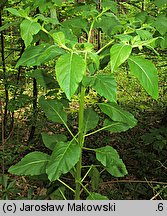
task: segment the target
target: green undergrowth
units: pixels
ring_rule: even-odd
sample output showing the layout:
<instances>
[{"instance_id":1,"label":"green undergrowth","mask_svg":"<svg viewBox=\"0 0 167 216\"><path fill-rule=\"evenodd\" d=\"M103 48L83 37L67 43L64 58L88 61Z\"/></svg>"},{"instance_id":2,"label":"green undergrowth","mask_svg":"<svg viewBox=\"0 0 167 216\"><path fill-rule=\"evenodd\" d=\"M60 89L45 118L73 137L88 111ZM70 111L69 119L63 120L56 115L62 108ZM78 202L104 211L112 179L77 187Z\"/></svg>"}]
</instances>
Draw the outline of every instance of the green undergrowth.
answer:
<instances>
[{"instance_id":1,"label":"green undergrowth","mask_svg":"<svg viewBox=\"0 0 167 216\"><path fill-rule=\"evenodd\" d=\"M166 159L167 147L166 143L167 137L167 129L160 123L163 116L164 108L167 101L166 88L164 80L166 75L163 67L158 67L159 77L159 91L160 95L157 101L151 99L128 72L125 64L119 71L116 71L115 76L117 80L117 99L119 104L133 114L138 119L138 123L136 127L126 132L111 134L104 131L87 138L86 141L91 148L101 147L107 143L119 151L121 157L127 166L128 174L126 177L118 179L110 176L106 171L100 170L101 174L101 178L99 178L98 182L90 183L91 178L88 177L85 181L88 183L88 188L97 191L111 199L150 199L159 193L157 199L161 198L165 199L167 195L167 190L165 184L167 175L166 170L167 164ZM28 130L30 127L28 117L22 116L21 121L15 122L15 133L11 135L7 141L5 148L5 170L8 180L9 189L5 190L7 194L3 193L3 197L6 196L11 199L61 199L61 192L56 189L60 187L59 183L49 183L46 177L37 178L23 177L16 177L7 174L7 170L11 164L15 163L20 160L23 156L32 151L37 150L49 153L47 149L43 145L41 137L41 132L57 133L61 130L62 133L64 129L59 126L47 121L44 117L42 112L39 109L35 138L32 142L27 144ZM78 108L78 101L74 96L70 108L71 128L76 122L76 112ZM86 96L87 106L94 106L94 104L102 99L92 92ZM84 165L94 163L94 156L89 152L84 154ZM63 180L72 186L74 184L69 175L64 175ZM70 194L67 189L66 194L70 199ZM85 194L82 192L81 198L85 199ZM73 131L76 131L74 126ZM2 184L2 187L7 187Z\"/></svg>"}]
</instances>

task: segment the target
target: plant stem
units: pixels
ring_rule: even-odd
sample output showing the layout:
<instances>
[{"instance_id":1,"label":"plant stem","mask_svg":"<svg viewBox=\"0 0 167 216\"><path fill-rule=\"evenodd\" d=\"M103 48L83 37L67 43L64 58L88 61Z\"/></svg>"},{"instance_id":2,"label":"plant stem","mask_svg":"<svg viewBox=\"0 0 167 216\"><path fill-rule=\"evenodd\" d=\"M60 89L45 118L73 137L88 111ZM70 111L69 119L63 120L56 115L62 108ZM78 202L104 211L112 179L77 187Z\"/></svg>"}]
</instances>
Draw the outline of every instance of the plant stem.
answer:
<instances>
[{"instance_id":1,"label":"plant stem","mask_svg":"<svg viewBox=\"0 0 167 216\"><path fill-rule=\"evenodd\" d=\"M81 176L82 160L82 149L84 142L84 134L83 129L84 113L84 102L85 90L84 86L81 85L80 90L80 99L79 116L79 127L78 144L80 145L81 149L80 159L79 160L76 166L76 176L75 180L76 184L75 199L76 200L80 200L80 195L81 183L80 185L81 180Z\"/></svg>"}]
</instances>

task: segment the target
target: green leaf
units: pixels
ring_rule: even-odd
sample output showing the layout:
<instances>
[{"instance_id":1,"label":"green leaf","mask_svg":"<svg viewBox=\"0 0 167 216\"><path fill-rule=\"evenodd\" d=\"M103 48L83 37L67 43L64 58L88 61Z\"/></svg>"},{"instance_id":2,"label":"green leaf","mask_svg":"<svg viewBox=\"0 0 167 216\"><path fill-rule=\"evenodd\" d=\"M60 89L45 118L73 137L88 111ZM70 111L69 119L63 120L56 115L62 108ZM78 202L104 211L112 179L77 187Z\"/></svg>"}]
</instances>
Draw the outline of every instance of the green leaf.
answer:
<instances>
[{"instance_id":1,"label":"green leaf","mask_svg":"<svg viewBox=\"0 0 167 216\"><path fill-rule=\"evenodd\" d=\"M56 32L52 34L52 36L55 42L56 43L61 46L63 44L65 44L65 37L64 33L60 31L61 32Z\"/></svg>"},{"instance_id":2,"label":"green leaf","mask_svg":"<svg viewBox=\"0 0 167 216\"><path fill-rule=\"evenodd\" d=\"M51 156L51 158L49 162L47 167L47 171L48 177L50 181L54 181L60 178L61 175L66 173L70 171L75 165L79 160L81 150L79 145L71 141L71 142L66 143L62 142L57 143Z\"/></svg>"},{"instance_id":3,"label":"green leaf","mask_svg":"<svg viewBox=\"0 0 167 216\"><path fill-rule=\"evenodd\" d=\"M67 19L63 22L61 23L63 27L68 29L72 30L73 34L79 36L80 36L80 35L82 31L82 29L85 30L87 26L87 21L82 17L73 17L75 18Z\"/></svg>"},{"instance_id":4,"label":"green leaf","mask_svg":"<svg viewBox=\"0 0 167 216\"><path fill-rule=\"evenodd\" d=\"M104 129L112 133L118 133L126 131L131 127L127 124L122 122L115 122L108 119L105 119L103 126L103 127L107 127Z\"/></svg>"},{"instance_id":5,"label":"green leaf","mask_svg":"<svg viewBox=\"0 0 167 216\"><path fill-rule=\"evenodd\" d=\"M57 6L61 6L63 1L61 0L52 0Z\"/></svg>"},{"instance_id":6,"label":"green leaf","mask_svg":"<svg viewBox=\"0 0 167 216\"><path fill-rule=\"evenodd\" d=\"M0 27L0 32L3 31L11 26L15 26L19 24L19 22L13 22L9 23L5 23L3 26Z\"/></svg>"},{"instance_id":7,"label":"green leaf","mask_svg":"<svg viewBox=\"0 0 167 216\"><path fill-rule=\"evenodd\" d=\"M163 14L159 15L156 19L156 20L153 25L161 35L165 35L165 34L167 31L167 19L166 15Z\"/></svg>"},{"instance_id":8,"label":"green leaf","mask_svg":"<svg viewBox=\"0 0 167 216\"><path fill-rule=\"evenodd\" d=\"M46 116L47 116L48 120L58 123L61 123L66 124L67 120L67 115L63 108L63 107L62 103L61 103L54 99L44 99L44 98L42 95L39 100L39 102L42 107L44 111Z\"/></svg>"},{"instance_id":9,"label":"green leaf","mask_svg":"<svg viewBox=\"0 0 167 216\"><path fill-rule=\"evenodd\" d=\"M140 36L141 40L145 40L152 39L153 38L152 33L146 30L138 29L140 30L136 30L136 33Z\"/></svg>"},{"instance_id":10,"label":"green leaf","mask_svg":"<svg viewBox=\"0 0 167 216\"><path fill-rule=\"evenodd\" d=\"M58 59L58 60L56 64L56 74L58 82L61 88L62 88L66 95L69 100L71 99L77 89L80 82L81 82L86 69L86 65L85 62L82 57L74 53L68 53L63 55Z\"/></svg>"},{"instance_id":11,"label":"green leaf","mask_svg":"<svg viewBox=\"0 0 167 216\"><path fill-rule=\"evenodd\" d=\"M108 200L108 198L107 197L102 195L98 193L97 193L94 192L90 193L88 197L87 196L86 200Z\"/></svg>"},{"instance_id":12,"label":"green leaf","mask_svg":"<svg viewBox=\"0 0 167 216\"><path fill-rule=\"evenodd\" d=\"M118 104L111 102L113 103L100 103L99 106L103 113L104 113L110 117L113 121L116 121L128 124L130 128L134 127L137 123L137 121L132 114L128 112L123 110Z\"/></svg>"},{"instance_id":13,"label":"green leaf","mask_svg":"<svg viewBox=\"0 0 167 216\"><path fill-rule=\"evenodd\" d=\"M167 4L167 0L155 0L155 5L160 8L166 5L164 4Z\"/></svg>"},{"instance_id":14,"label":"green leaf","mask_svg":"<svg viewBox=\"0 0 167 216\"><path fill-rule=\"evenodd\" d=\"M133 75L138 78L140 82L143 87L147 92L150 95L155 99L159 98L158 97L158 79L157 70L153 63L152 62L141 57L136 57L131 56L128 60L128 65L129 63L130 70Z\"/></svg>"},{"instance_id":15,"label":"green leaf","mask_svg":"<svg viewBox=\"0 0 167 216\"><path fill-rule=\"evenodd\" d=\"M88 52L88 54L93 62L94 62L98 71L99 68L99 64L100 64L99 60L99 56L95 53L90 52L89 54Z\"/></svg>"},{"instance_id":16,"label":"green leaf","mask_svg":"<svg viewBox=\"0 0 167 216\"><path fill-rule=\"evenodd\" d=\"M118 12L117 7L117 6L116 2L109 0L103 0L101 4L104 9L106 10L110 9L113 13L117 13Z\"/></svg>"},{"instance_id":17,"label":"green leaf","mask_svg":"<svg viewBox=\"0 0 167 216\"><path fill-rule=\"evenodd\" d=\"M50 60L54 59L54 58L59 56L65 53L65 51L57 46L58 45L52 45L48 47L41 53L40 54L38 58L38 62L41 64L42 64Z\"/></svg>"},{"instance_id":18,"label":"green leaf","mask_svg":"<svg viewBox=\"0 0 167 216\"><path fill-rule=\"evenodd\" d=\"M109 75L104 75L98 74L100 75L96 75L95 80L95 82L94 82L92 87L96 90L98 94L99 94L107 99L112 102L116 102L116 82L113 74Z\"/></svg>"},{"instance_id":19,"label":"green leaf","mask_svg":"<svg viewBox=\"0 0 167 216\"><path fill-rule=\"evenodd\" d=\"M23 158L22 159L21 161L14 165L9 168L8 172L17 175L29 175L33 176L34 175L38 175L46 173L46 166L49 160L49 155L46 154L41 152L36 151L28 154Z\"/></svg>"},{"instance_id":20,"label":"green leaf","mask_svg":"<svg viewBox=\"0 0 167 216\"><path fill-rule=\"evenodd\" d=\"M66 189L65 186L60 186L60 187L49 195L52 201L53 200L63 200L64 199L65 189Z\"/></svg>"},{"instance_id":21,"label":"green leaf","mask_svg":"<svg viewBox=\"0 0 167 216\"><path fill-rule=\"evenodd\" d=\"M110 36L115 33L119 31L122 28L118 19L114 14L110 12L111 13L106 13L101 17L98 19L95 25L96 28L101 28L103 32L107 34L109 36Z\"/></svg>"},{"instance_id":22,"label":"green leaf","mask_svg":"<svg viewBox=\"0 0 167 216\"><path fill-rule=\"evenodd\" d=\"M61 134L56 134L50 135L46 133L42 133L42 139L44 143L44 145L48 148L53 151L57 143L63 141L61 142L65 142L67 139L67 137L65 135Z\"/></svg>"},{"instance_id":23,"label":"green leaf","mask_svg":"<svg viewBox=\"0 0 167 216\"><path fill-rule=\"evenodd\" d=\"M99 116L98 115L93 109L89 108L84 112L84 133L85 133L93 129L97 126L99 120Z\"/></svg>"},{"instance_id":24,"label":"green leaf","mask_svg":"<svg viewBox=\"0 0 167 216\"><path fill-rule=\"evenodd\" d=\"M42 87L48 89L55 89L57 87L56 82L56 81L51 74L49 74L43 70L41 69L37 69L33 71L32 72L31 77L35 78L38 84Z\"/></svg>"},{"instance_id":25,"label":"green leaf","mask_svg":"<svg viewBox=\"0 0 167 216\"><path fill-rule=\"evenodd\" d=\"M42 45L35 46L31 46L26 49L19 60L18 61L16 65L16 69L17 68L20 66L29 66L27 67L34 66L38 66L40 65L40 61L39 63L38 59L42 52L46 49L46 44L40 44Z\"/></svg>"},{"instance_id":26,"label":"green leaf","mask_svg":"<svg viewBox=\"0 0 167 216\"><path fill-rule=\"evenodd\" d=\"M90 174L88 174L91 179L90 184L91 182L91 186L93 190L94 191L98 191L99 187L100 179L100 173L96 167L97 166L92 165L91 168L90 172L88 173Z\"/></svg>"},{"instance_id":27,"label":"green leaf","mask_svg":"<svg viewBox=\"0 0 167 216\"><path fill-rule=\"evenodd\" d=\"M114 72L120 65L126 61L131 53L132 49L132 46L131 45L123 44L116 44L112 46L110 50L110 60L111 68L111 72Z\"/></svg>"},{"instance_id":28,"label":"green leaf","mask_svg":"<svg viewBox=\"0 0 167 216\"><path fill-rule=\"evenodd\" d=\"M22 16L17 9L13 8L7 8L6 10L12 14L19 17L23 17Z\"/></svg>"},{"instance_id":29,"label":"green leaf","mask_svg":"<svg viewBox=\"0 0 167 216\"><path fill-rule=\"evenodd\" d=\"M113 147L109 146L104 146L106 147L103 147L96 149L96 157L98 161L102 163L102 164L106 169L109 173L115 177L122 177L126 175L127 173L126 167L125 166L123 162L120 158L118 153Z\"/></svg>"},{"instance_id":30,"label":"green leaf","mask_svg":"<svg viewBox=\"0 0 167 216\"><path fill-rule=\"evenodd\" d=\"M20 25L21 32L21 36L24 41L26 47L28 47L31 43L33 39L33 35L36 35L41 29L41 25L39 23L29 20L25 19L25 21L24 19Z\"/></svg>"}]
</instances>

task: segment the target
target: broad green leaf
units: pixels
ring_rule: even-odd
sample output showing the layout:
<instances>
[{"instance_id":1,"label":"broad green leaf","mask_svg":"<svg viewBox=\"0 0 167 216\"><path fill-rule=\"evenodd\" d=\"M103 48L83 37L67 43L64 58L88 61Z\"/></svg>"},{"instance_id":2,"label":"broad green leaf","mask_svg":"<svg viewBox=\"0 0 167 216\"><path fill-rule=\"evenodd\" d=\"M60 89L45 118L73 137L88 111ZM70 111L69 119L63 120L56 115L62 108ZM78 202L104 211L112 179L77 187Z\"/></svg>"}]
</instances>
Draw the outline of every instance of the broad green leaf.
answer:
<instances>
[{"instance_id":1,"label":"broad green leaf","mask_svg":"<svg viewBox=\"0 0 167 216\"><path fill-rule=\"evenodd\" d=\"M91 182L91 186L93 190L94 191L98 191L99 187L100 179L100 173L96 167L97 166L92 165L91 168L90 172L88 173L90 174L88 174L91 179L90 184Z\"/></svg>"},{"instance_id":2,"label":"broad green leaf","mask_svg":"<svg viewBox=\"0 0 167 216\"><path fill-rule=\"evenodd\" d=\"M166 5L164 4L167 4L167 0L155 0L155 5L160 8Z\"/></svg>"},{"instance_id":3,"label":"broad green leaf","mask_svg":"<svg viewBox=\"0 0 167 216\"><path fill-rule=\"evenodd\" d=\"M120 65L126 61L131 53L132 49L132 46L131 45L123 44L116 44L112 46L110 50L110 58L111 72L114 72Z\"/></svg>"},{"instance_id":4,"label":"broad green leaf","mask_svg":"<svg viewBox=\"0 0 167 216\"><path fill-rule=\"evenodd\" d=\"M110 12L111 13L105 13L102 17L98 19L95 25L96 28L101 28L103 32L110 36L115 33L119 31L120 29L121 28L122 28L118 19L114 14Z\"/></svg>"},{"instance_id":5,"label":"broad green leaf","mask_svg":"<svg viewBox=\"0 0 167 216\"><path fill-rule=\"evenodd\" d=\"M167 31L167 18L165 14L163 14L159 15L156 19L156 20L153 25L154 25L154 26L161 35L165 35L165 34Z\"/></svg>"},{"instance_id":6,"label":"broad green leaf","mask_svg":"<svg viewBox=\"0 0 167 216\"><path fill-rule=\"evenodd\" d=\"M40 13L37 17L37 19L39 19L43 21L44 21L45 24L49 24L50 23L54 25L59 24L59 23L58 19L54 18L46 17L41 14Z\"/></svg>"},{"instance_id":7,"label":"broad green leaf","mask_svg":"<svg viewBox=\"0 0 167 216\"><path fill-rule=\"evenodd\" d=\"M23 17L22 16L17 9L13 8L7 8L6 10L12 14L19 17Z\"/></svg>"},{"instance_id":8,"label":"broad green leaf","mask_svg":"<svg viewBox=\"0 0 167 216\"><path fill-rule=\"evenodd\" d=\"M95 64L98 71L100 62L99 60L99 56L95 53L90 52L89 54L88 52L88 54L92 60Z\"/></svg>"},{"instance_id":9,"label":"broad green leaf","mask_svg":"<svg viewBox=\"0 0 167 216\"><path fill-rule=\"evenodd\" d=\"M58 101L54 99L44 99L43 95L42 97L41 95L39 102L42 107L44 111L46 116L47 116L48 120L58 123L61 123L66 124L67 120L67 115L63 108L63 104Z\"/></svg>"},{"instance_id":10,"label":"broad green leaf","mask_svg":"<svg viewBox=\"0 0 167 216\"><path fill-rule=\"evenodd\" d=\"M52 201L53 200L63 200L65 196L64 197L65 192L65 188L66 190L65 186L60 186L60 187L49 195Z\"/></svg>"},{"instance_id":11,"label":"broad green leaf","mask_svg":"<svg viewBox=\"0 0 167 216\"><path fill-rule=\"evenodd\" d=\"M66 95L69 100L71 99L77 89L80 82L81 82L86 69L86 65L85 62L82 57L74 53L68 53L63 55L58 59L58 60L56 64L56 74L58 82L61 88L62 88Z\"/></svg>"},{"instance_id":12,"label":"broad green leaf","mask_svg":"<svg viewBox=\"0 0 167 216\"><path fill-rule=\"evenodd\" d=\"M81 150L79 145L71 141L71 142L66 143L62 142L57 143L51 156L51 158L49 162L47 167L47 171L48 177L50 181L54 181L58 179L61 175L66 173L70 171L75 165L79 160Z\"/></svg>"},{"instance_id":13,"label":"broad green leaf","mask_svg":"<svg viewBox=\"0 0 167 216\"><path fill-rule=\"evenodd\" d=\"M44 145L48 148L53 151L57 143L63 141L61 142L65 142L67 139L67 137L65 135L61 134L56 134L50 135L46 133L42 133L42 139L44 143Z\"/></svg>"},{"instance_id":14,"label":"broad green leaf","mask_svg":"<svg viewBox=\"0 0 167 216\"><path fill-rule=\"evenodd\" d=\"M98 115L93 109L89 108L84 112L84 133L85 133L93 129L97 126L99 120L99 116Z\"/></svg>"},{"instance_id":15,"label":"broad green leaf","mask_svg":"<svg viewBox=\"0 0 167 216\"><path fill-rule=\"evenodd\" d=\"M152 39L153 38L152 33L146 30L139 29L139 31L137 28L136 33L140 36L141 40L145 40Z\"/></svg>"},{"instance_id":16,"label":"broad green leaf","mask_svg":"<svg viewBox=\"0 0 167 216\"><path fill-rule=\"evenodd\" d=\"M24 19L20 25L21 32L21 36L24 41L26 47L28 47L31 43L33 40L33 35L36 35L41 29L41 25L39 23L29 20L25 19L25 21Z\"/></svg>"},{"instance_id":17,"label":"broad green leaf","mask_svg":"<svg viewBox=\"0 0 167 216\"><path fill-rule=\"evenodd\" d=\"M38 59L41 54L46 48L46 44L40 44L42 45L35 46L31 46L26 49L19 60L18 61L16 65L16 69L17 68L20 66L29 66L27 67L34 66L38 66L40 65L40 61L39 63Z\"/></svg>"},{"instance_id":18,"label":"broad green leaf","mask_svg":"<svg viewBox=\"0 0 167 216\"><path fill-rule=\"evenodd\" d=\"M61 6L63 1L61 0L52 0L57 6Z\"/></svg>"},{"instance_id":19,"label":"broad green leaf","mask_svg":"<svg viewBox=\"0 0 167 216\"><path fill-rule=\"evenodd\" d=\"M92 87L96 90L98 94L99 94L107 99L112 102L116 102L116 82L113 74L108 75L104 75L98 74L100 75L96 75L95 80Z\"/></svg>"},{"instance_id":20,"label":"broad green leaf","mask_svg":"<svg viewBox=\"0 0 167 216\"><path fill-rule=\"evenodd\" d=\"M126 131L131 127L127 124L122 122L116 122L115 120L115 122L108 119L105 119L103 126L104 128L105 126L105 130L110 131L112 133L118 133Z\"/></svg>"},{"instance_id":21,"label":"broad green leaf","mask_svg":"<svg viewBox=\"0 0 167 216\"><path fill-rule=\"evenodd\" d=\"M107 197L102 195L98 193L97 193L94 192L90 193L88 197L87 196L86 200L108 200L108 198Z\"/></svg>"},{"instance_id":22,"label":"broad green leaf","mask_svg":"<svg viewBox=\"0 0 167 216\"><path fill-rule=\"evenodd\" d=\"M140 82L143 87L147 92L150 95L155 99L159 98L158 97L158 79L157 70L153 63L152 62L141 57L131 56L128 60L128 65L129 63L130 70L133 75L138 78Z\"/></svg>"},{"instance_id":23,"label":"broad green leaf","mask_svg":"<svg viewBox=\"0 0 167 216\"><path fill-rule=\"evenodd\" d=\"M41 64L53 59L65 53L65 51L57 46L58 45L52 45L48 47L39 55L38 60L38 62Z\"/></svg>"},{"instance_id":24,"label":"broad green leaf","mask_svg":"<svg viewBox=\"0 0 167 216\"><path fill-rule=\"evenodd\" d=\"M117 6L116 2L109 0L103 0L101 4L104 9L106 10L110 9L113 13L117 13L118 12L117 7Z\"/></svg>"},{"instance_id":25,"label":"broad green leaf","mask_svg":"<svg viewBox=\"0 0 167 216\"><path fill-rule=\"evenodd\" d=\"M104 146L106 147L103 147L96 149L96 157L98 161L102 163L102 164L106 169L109 173L115 177L122 177L126 175L127 173L126 167L125 166L122 160L122 158L121 160L118 153L113 147L109 146Z\"/></svg>"},{"instance_id":26,"label":"broad green leaf","mask_svg":"<svg viewBox=\"0 0 167 216\"><path fill-rule=\"evenodd\" d=\"M41 69L37 69L33 71L32 70L32 74L30 76L36 79L37 83L42 87L48 89L54 89L58 86L57 85L56 81L51 74L49 74L43 70Z\"/></svg>"},{"instance_id":27,"label":"broad green leaf","mask_svg":"<svg viewBox=\"0 0 167 216\"><path fill-rule=\"evenodd\" d=\"M9 23L6 23L2 26L0 28L0 32L3 31L11 26L14 26L19 24L19 22L13 22Z\"/></svg>"},{"instance_id":28,"label":"broad green leaf","mask_svg":"<svg viewBox=\"0 0 167 216\"><path fill-rule=\"evenodd\" d=\"M142 12L137 13L135 17L136 20L142 22L140 23L145 23L148 17L148 13L146 11L142 11Z\"/></svg>"},{"instance_id":29,"label":"broad green leaf","mask_svg":"<svg viewBox=\"0 0 167 216\"><path fill-rule=\"evenodd\" d=\"M92 76L88 77L90 76L84 76L82 81L82 85L83 84L85 88L90 87L92 86L95 80L94 77L90 77Z\"/></svg>"},{"instance_id":30,"label":"broad green leaf","mask_svg":"<svg viewBox=\"0 0 167 216\"><path fill-rule=\"evenodd\" d=\"M81 34L82 30L85 30L87 26L87 21L82 17L73 17L75 18L67 19L63 22L61 23L63 27L67 28L71 30L72 30L73 34L79 36Z\"/></svg>"},{"instance_id":31,"label":"broad green leaf","mask_svg":"<svg viewBox=\"0 0 167 216\"><path fill-rule=\"evenodd\" d=\"M113 103L100 103L99 106L103 113L104 113L110 117L113 121L116 121L128 124L130 128L134 127L137 123L137 121L132 114L128 112L123 110L118 104L111 102Z\"/></svg>"},{"instance_id":32,"label":"broad green leaf","mask_svg":"<svg viewBox=\"0 0 167 216\"><path fill-rule=\"evenodd\" d=\"M52 36L55 42L56 43L61 46L63 44L65 44L65 37L64 33L60 31L60 32L53 33Z\"/></svg>"},{"instance_id":33,"label":"broad green leaf","mask_svg":"<svg viewBox=\"0 0 167 216\"><path fill-rule=\"evenodd\" d=\"M17 175L32 175L30 176L44 174L46 173L46 166L49 161L50 156L46 154L41 152L36 151L28 154L23 158L18 163L14 165L9 168L8 172Z\"/></svg>"}]
</instances>

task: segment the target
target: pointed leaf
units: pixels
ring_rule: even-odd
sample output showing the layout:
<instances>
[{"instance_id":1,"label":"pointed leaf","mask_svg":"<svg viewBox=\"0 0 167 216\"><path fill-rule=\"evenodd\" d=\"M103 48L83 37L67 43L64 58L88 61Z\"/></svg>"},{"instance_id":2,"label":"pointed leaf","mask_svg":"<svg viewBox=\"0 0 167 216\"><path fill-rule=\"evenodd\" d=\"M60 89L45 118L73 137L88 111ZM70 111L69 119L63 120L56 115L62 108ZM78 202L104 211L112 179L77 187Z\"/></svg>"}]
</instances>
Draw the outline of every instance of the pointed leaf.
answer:
<instances>
[{"instance_id":1,"label":"pointed leaf","mask_svg":"<svg viewBox=\"0 0 167 216\"><path fill-rule=\"evenodd\" d=\"M79 84L82 80L84 73L86 69L86 65L84 59L83 61L82 57L74 53L68 53L66 54L61 56L58 60L56 64L56 74L58 82L60 86L63 90L65 93L68 99L72 99L71 98L77 89Z\"/></svg>"},{"instance_id":2,"label":"pointed leaf","mask_svg":"<svg viewBox=\"0 0 167 216\"><path fill-rule=\"evenodd\" d=\"M52 45L48 47L42 52L41 52L38 58L38 62L41 64L53 59L56 57L57 57L65 53L65 51L57 46L58 45Z\"/></svg>"},{"instance_id":3,"label":"pointed leaf","mask_svg":"<svg viewBox=\"0 0 167 216\"><path fill-rule=\"evenodd\" d=\"M81 150L79 145L73 142L63 143L65 142L59 142L55 147L53 152L51 156L50 162L48 163L47 170L48 177L50 181L54 181L58 179L61 175L66 173L70 171L70 169L72 169L79 160Z\"/></svg>"},{"instance_id":4,"label":"pointed leaf","mask_svg":"<svg viewBox=\"0 0 167 216\"><path fill-rule=\"evenodd\" d=\"M131 45L123 44L116 44L112 46L110 50L110 60L111 68L111 72L114 72L121 64L125 62L131 53L132 49L132 46Z\"/></svg>"},{"instance_id":5,"label":"pointed leaf","mask_svg":"<svg viewBox=\"0 0 167 216\"><path fill-rule=\"evenodd\" d=\"M109 75L96 75L94 85L93 83L93 87L97 92L99 94L107 99L112 102L116 102L116 82L113 74Z\"/></svg>"},{"instance_id":6,"label":"pointed leaf","mask_svg":"<svg viewBox=\"0 0 167 216\"><path fill-rule=\"evenodd\" d=\"M99 120L99 116L98 115L93 109L89 108L85 111L84 116L84 133L85 133L93 129L97 126Z\"/></svg>"},{"instance_id":7,"label":"pointed leaf","mask_svg":"<svg viewBox=\"0 0 167 216\"><path fill-rule=\"evenodd\" d=\"M158 79L157 70L152 62L141 57L132 56L128 59L128 63L130 68L131 73L138 78L140 82L143 87L147 92L150 95L155 99L159 98L158 97Z\"/></svg>"},{"instance_id":8,"label":"pointed leaf","mask_svg":"<svg viewBox=\"0 0 167 216\"><path fill-rule=\"evenodd\" d=\"M40 61L39 63L38 59L41 54L46 49L46 45L44 44L40 44L42 45L35 46L31 46L26 49L19 60L18 61L16 65L16 69L17 68L20 66L29 66L27 67L34 66L38 66L40 65Z\"/></svg>"},{"instance_id":9,"label":"pointed leaf","mask_svg":"<svg viewBox=\"0 0 167 216\"><path fill-rule=\"evenodd\" d=\"M115 122L108 119L105 119L103 126L104 127L106 127L105 130L110 131L112 133L118 133L126 131L131 127L127 124L122 122L116 122L115 120Z\"/></svg>"},{"instance_id":10,"label":"pointed leaf","mask_svg":"<svg viewBox=\"0 0 167 216\"><path fill-rule=\"evenodd\" d=\"M26 47L30 45L33 39L33 35L37 34L40 30L41 29L41 25L39 23L29 20L25 19L25 21L24 19L20 25L21 32L21 36L24 41Z\"/></svg>"},{"instance_id":11,"label":"pointed leaf","mask_svg":"<svg viewBox=\"0 0 167 216\"><path fill-rule=\"evenodd\" d=\"M97 160L101 162L102 164L106 169L109 173L115 177L122 177L126 175L127 173L126 167L125 166L123 162L120 158L118 153L113 147L109 146L107 146L100 148L96 149L96 156Z\"/></svg>"},{"instance_id":12,"label":"pointed leaf","mask_svg":"<svg viewBox=\"0 0 167 216\"><path fill-rule=\"evenodd\" d=\"M65 44L65 36L63 32L55 32L57 33L53 33L52 36L55 42L56 43L61 46L63 44Z\"/></svg>"},{"instance_id":13,"label":"pointed leaf","mask_svg":"<svg viewBox=\"0 0 167 216\"><path fill-rule=\"evenodd\" d=\"M56 81L51 74L49 74L42 69L35 69L37 70L33 70L31 74L31 77L35 78L38 84L44 88L49 89L55 89L57 87L56 82Z\"/></svg>"},{"instance_id":14,"label":"pointed leaf","mask_svg":"<svg viewBox=\"0 0 167 216\"><path fill-rule=\"evenodd\" d=\"M90 193L88 197L87 196L86 200L108 200L108 198L107 197L102 195L98 193L97 193L94 192Z\"/></svg>"},{"instance_id":15,"label":"pointed leaf","mask_svg":"<svg viewBox=\"0 0 167 216\"><path fill-rule=\"evenodd\" d=\"M63 141L61 142L65 142L67 139L67 137L65 135L61 134L56 134L50 135L46 133L42 133L42 139L44 143L44 145L48 148L53 151L57 143Z\"/></svg>"},{"instance_id":16,"label":"pointed leaf","mask_svg":"<svg viewBox=\"0 0 167 216\"><path fill-rule=\"evenodd\" d=\"M167 18L165 14L163 14L159 15L156 19L156 20L153 24L153 25L161 35L165 35L165 34L167 31Z\"/></svg>"},{"instance_id":17,"label":"pointed leaf","mask_svg":"<svg viewBox=\"0 0 167 216\"><path fill-rule=\"evenodd\" d=\"M29 66L27 67L34 66L38 66L46 62L47 61L51 60L57 56L59 56L65 53L64 50L63 50L56 45L47 46L49 45L47 44L40 44L42 45L34 46L29 46L24 52L21 57L18 61L16 65L16 69L17 68L20 66Z\"/></svg>"},{"instance_id":18,"label":"pointed leaf","mask_svg":"<svg viewBox=\"0 0 167 216\"><path fill-rule=\"evenodd\" d=\"M32 175L30 176L44 174L46 173L46 166L48 162L50 157L46 154L41 152L36 151L28 154L23 158L22 159L21 161L14 165L10 167L8 171L13 174L18 175Z\"/></svg>"},{"instance_id":19,"label":"pointed leaf","mask_svg":"<svg viewBox=\"0 0 167 216\"><path fill-rule=\"evenodd\" d=\"M107 12L109 13L104 13L104 15L98 19L96 24L95 27L97 28L101 28L103 32L110 36L114 33L117 32L118 32L118 31L121 27L120 23L118 19L114 14L110 12L111 13Z\"/></svg>"},{"instance_id":20,"label":"pointed leaf","mask_svg":"<svg viewBox=\"0 0 167 216\"><path fill-rule=\"evenodd\" d=\"M66 186L60 186L59 188L50 194L50 195L51 200L63 200L65 196L64 196L66 188L64 187Z\"/></svg>"},{"instance_id":21,"label":"pointed leaf","mask_svg":"<svg viewBox=\"0 0 167 216\"><path fill-rule=\"evenodd\" d=\"M107 115L114 121L122 122L128 124L130 128L134 127L137 123L137 121L132 114L126 111L122 110L121 106L120 108L116 103L102 103L100 104L99 105L99 106L103 113L105 113Z\"/></svg>"},{"instance_id":22,"label":"pointed leaf","mask_svg":"<svg viewBox=\"0 0 167 216\"><path fill-rule=\"evenodd\" d=\"M44 99L44 98L42 95L39 101L39 102L42 107L44 111L46 116L47 116L48 120L50 120L54 122L66 124L67 120L67 115L63 108L63 104L58 101L54 99Z\"/></svg>"},{"instance_id":23,"label":"pointed leaf","mask_svg":"<svg viewBox=\"0 0 167 216\"><path fill-rule=\"evenodd\" d=\"M167 5L167 0L155 0L155 5L160 8L163 6L165 6L166 3Z\"/></svg>"},{"instance_id":24,"label":"pointed leaf","mask_svg":"<svg viewBox=\"0 0 167 216\"><path fill-rule=\"evenodd\" d=\"M97 166L92 165L91 167L91 171L88 173L90 174L88 174L91 179L90 184L91 182L91 186L93 190L94 191L98 191L99 187L100 179L100 173L96 167Z\"/></svg>"},{"instance_id":25,"label":"pointed leaf","mask_svg":"<svg viewBox=\"0 0 167 216\"><path fill-rule=\"evenodd\" d=\"M12 14L19 17L23 17L22 16L17 9L13 8L7 8L6 10Z\"/></svg>"}]
</instances>

